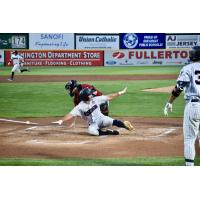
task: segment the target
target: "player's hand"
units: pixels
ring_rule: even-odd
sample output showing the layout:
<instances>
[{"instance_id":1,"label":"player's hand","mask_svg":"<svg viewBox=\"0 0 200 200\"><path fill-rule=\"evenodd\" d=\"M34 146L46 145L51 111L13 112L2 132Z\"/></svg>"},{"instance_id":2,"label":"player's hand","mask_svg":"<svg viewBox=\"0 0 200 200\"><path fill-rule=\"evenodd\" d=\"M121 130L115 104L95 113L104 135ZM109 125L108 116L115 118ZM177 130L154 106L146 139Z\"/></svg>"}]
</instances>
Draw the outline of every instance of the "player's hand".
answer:
<instances>
[{"instance_id":1,"label":"player's hand","mask_svg":"<svg viewBox=\"0 0 200 200\"><path fill-rule=\"evenodd\" d=\"M56 124L61 125L63 122L63 120L57 120L59 121L52 122L52 124Z\"/></svg>"},{"instance_id":2,"label":"player's hand","mask_svg":"<svg viewBox=\"0 0 200 200\"><path fill-rule=\"evenodd\" d=\"M8 62L8 66L10 66L10 64L12 63Z\"/></svg>"},{"instance_id":3,"label":"player's hand","mask_svg":"<svg viewBox=\"0 0 200 200\"><path fill-rule=\"evenodd\" d=\"M122 95L126 93L127 89L127 88L128 87L124 88L124 90L118 92L119 95Z\"/></svg>"},{"instance_id":4,"label":"player's hand","mask_svg":"<svg viewBox=\"0 0 200 200\"><path fill-rule=\"evenodd\" d=\"M168 102L167 102L164 108L164 115L167 116L168 116L168 113L169 111L172 112L172 104Z\"/></svg>"}]
</instances>

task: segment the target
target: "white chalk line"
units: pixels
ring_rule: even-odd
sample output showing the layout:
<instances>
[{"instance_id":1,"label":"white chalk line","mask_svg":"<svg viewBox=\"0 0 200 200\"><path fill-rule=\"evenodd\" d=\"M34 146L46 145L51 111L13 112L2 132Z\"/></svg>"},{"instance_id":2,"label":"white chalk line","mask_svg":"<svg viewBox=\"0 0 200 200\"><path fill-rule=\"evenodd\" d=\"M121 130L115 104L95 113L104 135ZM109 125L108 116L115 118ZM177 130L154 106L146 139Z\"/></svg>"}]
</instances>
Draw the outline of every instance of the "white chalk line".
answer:
<instances>
[{"instance_id":1,"label":"white chalk line","mask_svg":"<svg viewBox=\"0 0 200 200\"><path fill-rule=\"evenodd\" d=\"M37 127L38 126L34 126L32 127L24 129L27 131L28 130L36 129Z\"/></svg>"},{"instance_id":2,"label":"white chalk line","mask_svg":"<svg viewBox=\"0 0 200 200\"><path fill-rule=\"evenodd\" d=\"M10 122L14 123L27 124L33 125L36 124L35 125L39 123L34 123L29 121L21 121L9 119L0 118L0 121Z\"/></svg>"},{"instance_id":3,"label":"white chalk line","mask_svg":"<svg viewBox=\"0 0 200 200\"><path fill-rule=\"evenodd\" d=\"M178 129L176 128L181 128L179 127L168 127L170 128L166 128L165 131L158 135L152 136L147 136L153 138L159 137L163 137L169 135L174 131Z\"/></svg>"},{"instance_id":4,"label":"white chalk line","mask_svg":"<svg viewBox=\"0 0 200 200\"><path fill-rule=\"evenodd\" d=\"M43 142L45 141L40 141L36 139L34 140L30 140L25 142L27 143L34 144L61 144L76 145L80 145L89 143L92 142L88 140L82 141L76 141L62 142L45 142L47 141Z\"/></svg>"}]
</instances>

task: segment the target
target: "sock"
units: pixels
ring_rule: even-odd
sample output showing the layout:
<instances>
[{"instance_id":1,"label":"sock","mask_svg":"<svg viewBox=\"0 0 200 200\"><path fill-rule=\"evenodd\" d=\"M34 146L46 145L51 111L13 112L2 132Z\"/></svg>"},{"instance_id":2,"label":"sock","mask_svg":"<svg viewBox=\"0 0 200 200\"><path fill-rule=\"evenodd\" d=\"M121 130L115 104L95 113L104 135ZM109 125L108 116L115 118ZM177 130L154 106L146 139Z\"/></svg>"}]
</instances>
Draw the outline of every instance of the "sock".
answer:
<instances>
[{"instance_id":1,"label":"sock","mask_svg":"<svg viewBox=\"0 0 200 200\"><path fill-rule=\"evenodd\" d=\"M189 159L185 159L185 165L188 166L194 166L194 160Z\"/></svg>"},{"instance_id":2,"label":"sock","mask_svg":"<svg viewBox=\"0 0 200 200\"><path fill-rule=\"evenodd\" d=\"M100 128L99 131L99 136L106 135L119 135L119 132L115 130L108 130L102 131Z\"/></svg>"},{"instance_id":3,"label":"sock","mask_svg":"<svg viewBox=\"0 0 200 200\"><path fill-rule=\"evenodd\" d=\"M113 125L118 127L125 128L126 128L123 122L119 120L115 120L117 119L113 120Z\"/></svg>"},{"instance_id":4,"label":"sock","mask_svg":"<svg viewBox=\"0 0 200 200\"><path fill-rule=\"evenodd\" d=\"M14 72L12 72L11 77L12 81L14 77Z\"/></svg>"},{"instance_id":5,"label":"sock","mask_svg":"<svg viewBox=\"0 0 200 200\"><path fill-rule=\"evenodd\" d=\"M101 131L103 130L99 129L99 136L104 135L109 135L108 131L107 130L105 131Z\"/></svg>"},{"instance_id":6,"label":"sock","mask_svg":"<svg viewBox=\"0 0 200 200\"><path fill-rule=\"evenodd\" d=\"M23 74L24 71L29 71L26 69L22 69L20 70Z\"/></svg>"}]
</instances>

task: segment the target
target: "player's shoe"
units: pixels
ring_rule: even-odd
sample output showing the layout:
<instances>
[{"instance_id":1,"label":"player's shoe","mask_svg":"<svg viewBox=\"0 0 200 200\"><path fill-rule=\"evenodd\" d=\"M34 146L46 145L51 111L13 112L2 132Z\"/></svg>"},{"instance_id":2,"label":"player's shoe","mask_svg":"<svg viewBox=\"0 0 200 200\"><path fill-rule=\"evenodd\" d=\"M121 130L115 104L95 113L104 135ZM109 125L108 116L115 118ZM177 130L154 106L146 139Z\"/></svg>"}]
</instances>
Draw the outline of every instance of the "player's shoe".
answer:
<instances>
[{"instance_id":1,"label":"player's shoe","mask_svg":"<svg viewBox=\"0 0 200 200\"><path fill-rule=\"evenodd\" d=\"M6 79L9 81L13 81L14 80L10 78Z\"/></svg>"},{"instance_id":2,"label":"player's shoe","mask_svg":"<svg viewBox=\"0 0 200 200\"><path fill-rule=\"evenodd\" d=\"M128 121L124 121L125 128L131 131L132 130L134 130L134 128L130 122Z\"/></svg>"},{"instance_id":3,"label":"player's shoe","mask_svg":"<svg viewBox=\"0 0 200 200\"><path fill-rule=\"evenodd\" d=\"M109 129L105 131L109 134L107 135L119 135L119 132L116 130L111 130Z\"/></svg>"}]
</instances>

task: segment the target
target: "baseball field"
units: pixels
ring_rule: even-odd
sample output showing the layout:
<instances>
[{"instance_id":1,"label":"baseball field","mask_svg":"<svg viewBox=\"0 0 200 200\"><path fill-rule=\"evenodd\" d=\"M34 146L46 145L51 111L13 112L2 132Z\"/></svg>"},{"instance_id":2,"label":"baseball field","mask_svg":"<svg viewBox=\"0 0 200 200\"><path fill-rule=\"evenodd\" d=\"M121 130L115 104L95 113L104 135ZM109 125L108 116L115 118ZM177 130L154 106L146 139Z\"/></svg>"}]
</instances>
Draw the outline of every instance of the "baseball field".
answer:
<instances>
[{"instance_id":1,"label":"baseball field","mask_svg":"<svg viewBox=\"0 0 200 200\"><path fill-rule=\"evenodd\" d=\"M183 94L177 99L173 106L173 111L168 117L164 117L163 112L163 108L168 98L170 92L175 83L181 67L172 66L136 67L128 67L38 67L30 67L31 71L23 74L17 74L14 82L8 82L7 79L10 75L11 68L7 67L0 67L0 165L11 166L33 166L37 165L42 166L97 166L130 166L134 165L151 166L179 166L184 165L183 148L182 121L184 105ZM75 127L69 128L64 124L62 126L52 125L51 122L59 119L70 111L74 107L71 99L64 88L66 81L74 79L82 83L88 83L93 85L105 94L117 92L127 86L128 89L126 94L110 102L110 116L116 119L129 120L135 126L135 130L130 132L119 128L120 136L99 136L97 137L88 135L86 122L81 119L76 119ZM200 152L198 147L195 163L195 165L200 165ZM24 124L24 122L29 121L38 124ZM15 122L5 120L14 120ZM198 146L198 140L196 144Z\"/></svg>"}]
</instances>

